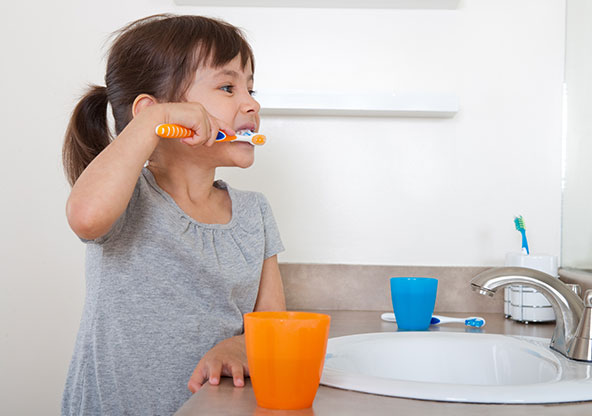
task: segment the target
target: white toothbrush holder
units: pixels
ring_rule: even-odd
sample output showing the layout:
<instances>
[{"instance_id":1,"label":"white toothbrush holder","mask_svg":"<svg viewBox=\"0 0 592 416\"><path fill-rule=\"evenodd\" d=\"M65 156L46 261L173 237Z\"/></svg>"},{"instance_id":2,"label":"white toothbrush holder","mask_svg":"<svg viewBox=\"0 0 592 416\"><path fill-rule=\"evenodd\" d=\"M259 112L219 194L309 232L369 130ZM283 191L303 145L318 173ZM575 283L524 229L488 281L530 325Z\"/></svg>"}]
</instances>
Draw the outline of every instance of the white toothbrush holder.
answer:
<instances>
[{"instance_id":1,"label":"white toothbrush holder","mask_svg":"<svg viewBox=\"0 0 592 416\"><path fill-rule=\"evenodd\" d=\"M531 287L520 285L511 285L504 288L504 311L505 317L528 324L530 322L547 322L555 320L555 315L551 305L544 295ZM522 253L506 253L505 265L511 267L525 267L541 271L558 278L558 265L556 256L544 255L526 255Z\"/></svg>"}]
</instances>

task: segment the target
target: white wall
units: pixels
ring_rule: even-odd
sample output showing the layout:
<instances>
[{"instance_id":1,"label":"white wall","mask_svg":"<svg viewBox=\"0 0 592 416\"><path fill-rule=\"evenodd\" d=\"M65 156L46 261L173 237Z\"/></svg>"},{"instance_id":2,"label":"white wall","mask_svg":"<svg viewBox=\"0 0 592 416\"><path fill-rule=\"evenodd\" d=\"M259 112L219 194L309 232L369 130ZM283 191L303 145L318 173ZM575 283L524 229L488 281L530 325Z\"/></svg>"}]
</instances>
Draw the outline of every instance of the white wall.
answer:
<instances>
[{"instance_id":1,"label":"white wall","mask_svg":"<svg viewBox=\"0 0 592 416\"><path fill-rule=\"evenodd\" d=\"M567 10L566 66L565 70L566 86L566 124L565 128L566 138L565 167L563 203L562 244L562 265L568 267L592 270L592 203L591 193L592 167L592 97L592 55L590 51L592 44L592 3L588 0L569 0Z\"/></svg>"},{"instance_id":2,"label":"white wall","mask_svg":"<svg viewBox=\"0 0 592 416\"><path fill-rule=\"evenodd\" d=\"M459 94L462 109L454 119L306 118L264 118L263 129L273 141L259 151L256 166L247 172L232 171L219 174L237 186L262 189L272 201L288 251L280 259L291 262L451 265L479 265L500 264L506 251L519 249L520 237L513 227L513 214L524 214L533 252L558 254L560 235L561 86L563 78L564 2L504 2L463 2L458 10L425 11L321 10L262 11L254 23L252 15L231 21L248 28L257 54L256 88L301 88L355 91L450 91ZM306 21L306 30L296 36L294 31Z\"/></svg>"},{"instance_id":3,"label":"white wall","mask_svg":"<svg viewBox=\"0 0 592 416\"><path fill-rule=\"evenodd\" d=\"M519 249L520 235L513 229L512 218L517 212L525 216L532 251L559 254L560 218L561 85L563 76L564 0L465 0L457 10L388 10L193 8L174 6L171 0L86 1L10 2L0 13L1 70L2 164L0 325L0 414L56 414L82 306L84 291L83 246L69 230L63 212L68 189L60 168L60 149L67 118L86 82L102 83L106 36L130 20L157 12L197 13L221 17L245 29L257 55L256 89L299 88L341 91L449 91L459 94L462 109L454 119L322 118L264 118L263 129L272 141L257 152L257 164L247 171L224 171L219 174L237 187L262 190L272 203L287 250L280 258L285 262L351 263L417 265L498 265L506 251Z\"/></svg>"}]
</instances>

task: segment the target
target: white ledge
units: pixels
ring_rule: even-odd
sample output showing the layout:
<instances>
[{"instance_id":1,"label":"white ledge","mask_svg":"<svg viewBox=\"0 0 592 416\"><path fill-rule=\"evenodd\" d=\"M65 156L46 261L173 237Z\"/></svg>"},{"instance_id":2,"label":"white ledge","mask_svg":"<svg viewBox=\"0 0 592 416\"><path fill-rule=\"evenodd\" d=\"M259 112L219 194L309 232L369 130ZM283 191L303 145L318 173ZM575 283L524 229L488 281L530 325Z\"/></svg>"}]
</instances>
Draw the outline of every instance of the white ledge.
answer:
<instances>
[{"instance_id":1,"label":"white ledge","mask_svg":"<svg viewBox=\"0 0 592 416\"><path fill-rule=\"evenodd\" d=\"M569 279L582 280L588 280L592 281L592 270L581 269L565 268L559 268L559 274L561 277L565 277Z\"/></svg>"},{"instance_id":2,"label":"white ledge","mask_svg":"<svg viewBox=\"0 0 592 416\"><path fill-rule=\"evenodd\" d=\"M395 94L375 93L348 93L297 91L262 91L257 93L255 97L261 105L261 115L326 116L416 117L451 118L459 111L459 100L455 94L447 93L399 93Z\"/></svg>"},{"instance_id":3,"label":"white ledge","mask_svg":"<svg viewBox=\"0 0 592 416\"><path fill-rule=\"evenodd\" d=\"M282 7L305 8L372 8L395 9L454 9L458 7L459 0L174 0L177 5L201 6L222 7Z\"/></svg>"}]
</instances>

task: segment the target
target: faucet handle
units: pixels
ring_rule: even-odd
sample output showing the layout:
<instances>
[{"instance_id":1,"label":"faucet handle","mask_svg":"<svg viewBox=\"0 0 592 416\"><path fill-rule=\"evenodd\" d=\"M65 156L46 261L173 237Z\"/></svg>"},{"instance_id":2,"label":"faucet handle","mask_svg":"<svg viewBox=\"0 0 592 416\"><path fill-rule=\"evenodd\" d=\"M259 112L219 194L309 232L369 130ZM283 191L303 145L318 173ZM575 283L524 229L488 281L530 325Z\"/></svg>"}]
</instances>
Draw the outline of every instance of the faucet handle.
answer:
<instances>
[{"instance_id":1,"label":"faucet handle","mask_svg":"<svg viewBox=\"0 0 592 416\"><path fill-rule=\"evenodd\" d=\"M592 308L592 289L590 289L586 291L583 298L585 308Z\"/></svg>"},{"instance_id":2,"label":"faucet handle","mask_svg":"<svg viewBox=\"0 0 592 416\"><path fill-rule=\"evenodd\" d=\"M580 285L578 284L566 284L566 286L568 286L570 290L580 297L581 297L582 289Z\"/></svg>"}]
</instances>

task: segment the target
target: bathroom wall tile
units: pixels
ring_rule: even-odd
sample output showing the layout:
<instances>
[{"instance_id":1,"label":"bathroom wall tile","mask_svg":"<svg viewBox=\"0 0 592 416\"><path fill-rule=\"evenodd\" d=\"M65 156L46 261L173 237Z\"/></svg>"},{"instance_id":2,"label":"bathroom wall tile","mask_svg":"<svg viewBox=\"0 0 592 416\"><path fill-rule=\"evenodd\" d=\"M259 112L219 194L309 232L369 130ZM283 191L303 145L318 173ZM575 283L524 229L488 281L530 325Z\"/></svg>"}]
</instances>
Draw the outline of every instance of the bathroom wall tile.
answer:
<instances>
[{"instance_id":1,"label":"bathroom wall tile","mask_svg":"<svg viewBox=\"0 0 592 416\"><path fill-rule=\"evenodd\" d=\"M280 268L284 284L288 309L295 310L323 309L328 310L366 310L387 311L392 309L389 278L397 276L416 277L434 277L439 279L439 285L435 312L462 312L503 313L503 290L491 298L480 295L471 290L469 282L471 278L487 268L479 267L377 266L361 265L313 264L281 263Z\"/></svg>"}]
</instances>

